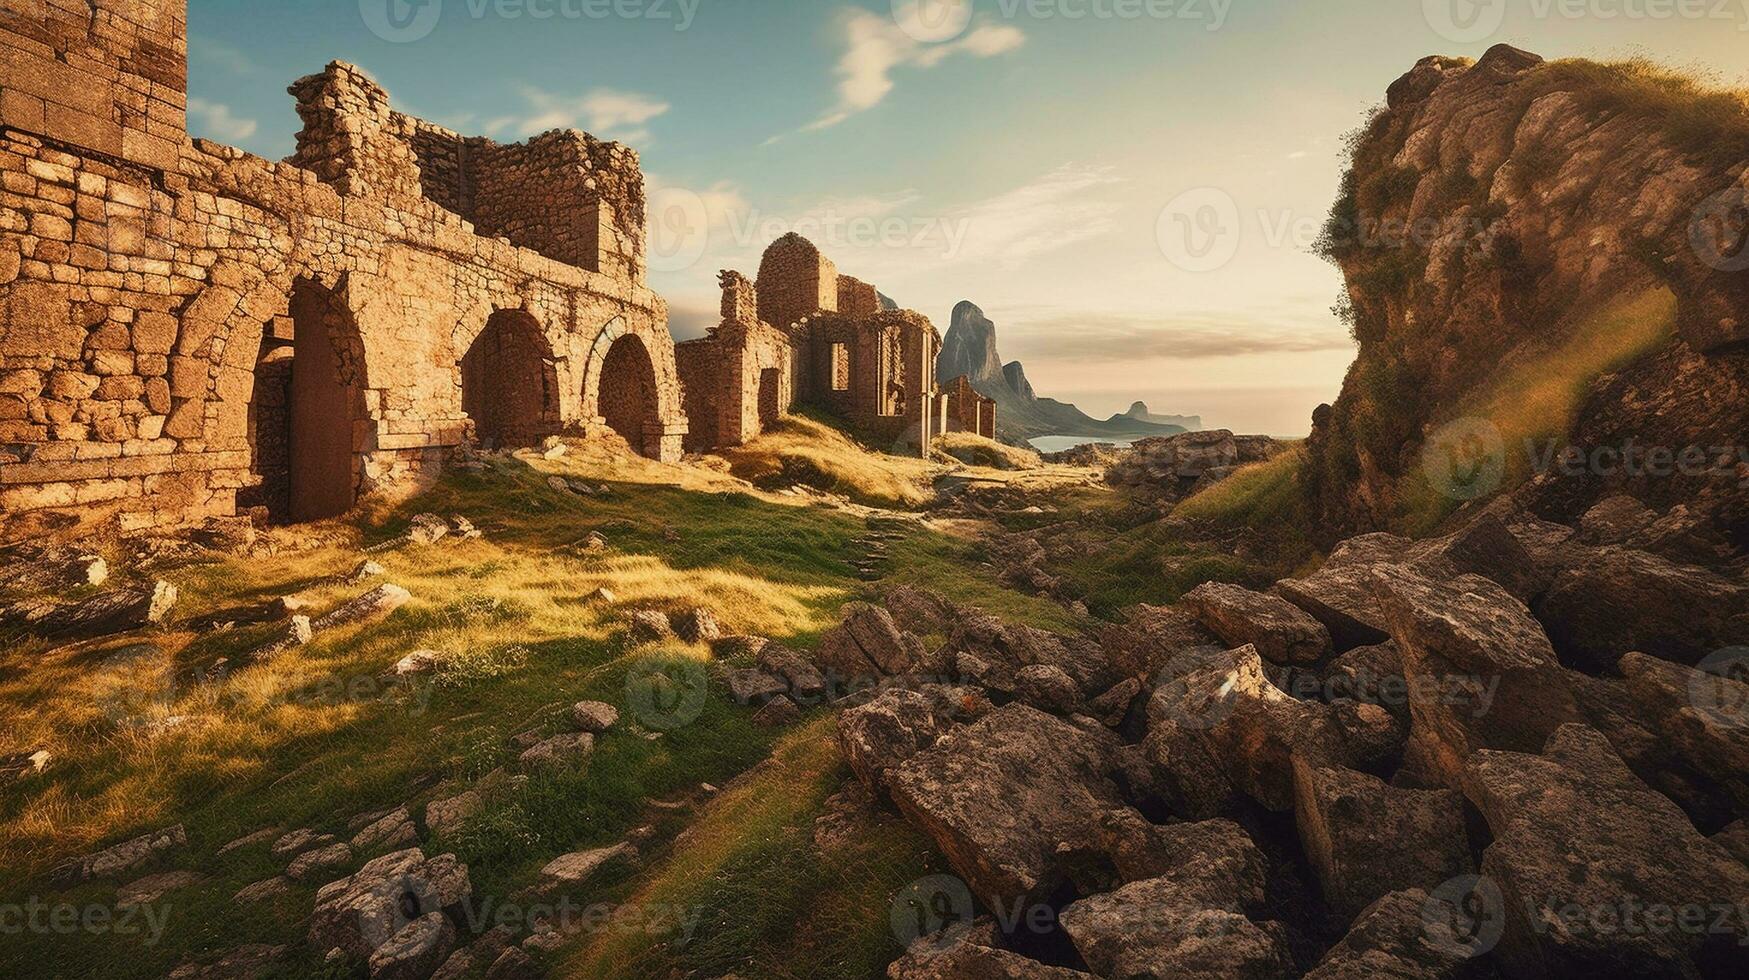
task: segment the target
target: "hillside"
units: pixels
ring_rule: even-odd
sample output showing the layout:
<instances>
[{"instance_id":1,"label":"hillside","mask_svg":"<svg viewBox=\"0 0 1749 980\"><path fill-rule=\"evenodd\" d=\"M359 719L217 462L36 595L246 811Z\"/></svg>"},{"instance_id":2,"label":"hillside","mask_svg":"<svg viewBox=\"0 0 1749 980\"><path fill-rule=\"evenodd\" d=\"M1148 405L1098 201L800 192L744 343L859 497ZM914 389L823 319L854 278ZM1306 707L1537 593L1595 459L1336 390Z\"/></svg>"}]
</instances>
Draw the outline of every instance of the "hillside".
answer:
<instances>
[{"instance_id":1,"label":"hillside","mask_svg":"<svg viewBox=\"0 0 1749 980\"><path fill-rule=\"evenodd\" d=\"M963 375L968 377L976 390L997 402L997 434L1001 440L1018 443L1042 436L1084 436L1096 440L1130 440L1181 433L1189 427L1120 415L1104 420L1093 419L1072 404L1037 396L1020 361L1003 364L998 351L996 326L976 304L966 300L955 307L937 364L937 377L945 382Z\"/></svg>"},{"instance_id":2,"label":"hillside","mask_svg":"<svg viewBox=\"0 0 1749 980\"><path fill-rule=\"evenodd\" d=\"M1360 347L1337 402L1315 418L1308 482L1327 533L1385 528L1430 531L1468 502L1520 487L1523 503L1569 520L1612 491L1627 490L1668 503L1697 497L1705 488L1702 478L1663 480L1621 471L1560 481L1545 479L1549 449L1621 453L1625 438L1682 450L1733 445L1749 420L1749 357L1742 348L1749 335L1749 282L1728 259L1744 248L1745 211L1729 206L1749 180L1749 106L1740 94L1707 90L1684 76L1642 63L1545 62L1533 54L1499 45L1478 62L1428 57L1390 87L1387 103L1352 140L1352 163L1322 245L1348 281L1343 305ZM1482 481L1453 486L1440 460L1463 439L1479 440ZM1742 501L1715 496L1720 526L1742 525ZM1418 230L1413 235L1379 234L1389 228Z\"/></svg>"}]
</instances>

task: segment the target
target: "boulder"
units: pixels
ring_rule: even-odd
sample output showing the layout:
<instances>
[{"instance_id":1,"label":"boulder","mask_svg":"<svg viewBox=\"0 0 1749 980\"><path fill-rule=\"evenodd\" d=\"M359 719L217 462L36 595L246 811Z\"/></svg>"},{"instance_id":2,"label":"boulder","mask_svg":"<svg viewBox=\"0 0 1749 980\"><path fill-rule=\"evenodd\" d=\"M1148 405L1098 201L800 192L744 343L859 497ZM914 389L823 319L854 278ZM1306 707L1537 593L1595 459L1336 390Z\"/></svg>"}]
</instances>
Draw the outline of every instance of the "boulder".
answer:
<instances>
[{"instance_id":1,"label":"boulder","mask_svg":"<svg viewBox=\"0 0 1749 980\"><path fill-rule=\"evenodd\" d=\"M342 605L314 622L313 629L317 632L358 624L386 617L412 599L412 595L406 590L393 584L384 584Z\"/></svg>"},{"instance_id":2,"label":"boulder","mask_svg":"<svg viewBox=\"0 0 1749 980\"><path fill-rule=\"evenodd\" d=\"M1463 910L1421 889L1409 889L1385 895L1362 912L1342 940L1332 947L1304 980L1464 980L1478 973L1465 937L1454 933L1450 923L1462 922Z\"/></svg>"},{"instance_id":3,"label":"boulder","mask_svg":"<svg viewBox=\"0 0 1749 980\"><path fill-rule=\"evenodd\" d=\"M763 728L781 728L801 721L802 713L796 703L786 696L778 695L770 700L753 716L752 721L755 726Z\"/></svg>"},{"instance_id":4,"label":"boulder","mask_svg":"<svg viewBox=\"0 0 1749 980\"><path fill-rule=\"evenodd\" d=\"M1749 684L1729 675L1729 667L1739 672L1749 663L1749 648L1741 655L1720 663L1720 671L1699 671L1634 652L1623 657L1619 664L1638 709L1636 713L1672 753L1723 790L1739 814L1749 813Z\"/></svg>"},{"instance_id":5,"label":"boulder","mask_svg":"<svg viewBox=\"0 0 1749 980\"><path fill-rule=\"evenodd\" d=\"M248 653L245 658L249 663L258 664L268 662L290 651L306 645L314 638L314 627L308 616L294 616L282 626L277 629L272 637L267 642Z\"/></svg>"},{"instance_id":6,"label":"boulder","mask_svg":"<svg viewBox=\"0 0 1749 980\"><path fill-rule=\"evenodd\" d=\"M670 616L671 626L676 635L686 643L711 643L722 638L724 633L717 619L712 611L701 607L696 607Z\"/></svg>"},{"instance_id":7,"label":"boulder","mask_svg":"<svg viewBox=\"0 0 1749 980\"><path fill-rule=\"evenodd\" d=\"M1149 822L1137 811L1126 808L1107 812L1099 819L1097 840L1100 852L1111 862L1122 884L1162 877L1200 861L1222 869L1222 873L1240 885L1245 895L1262 894L1269 866L1251 838L1236 822L1226 819L1156 825Z\"/></svg>"},{"instance_id":8,"label":"boulder","mask_svg":"<svg viewBox=\"0 0 1749 980\"><path fill-rule=\"evenodd\" d=\"M937 934L920 938L911 944L903 956L888 967L888 980L1093 980L1092 975L1071 969L1047 965L1002 948L999 943L999 933L991 919L981 919L970 923L959 923Z\"/></svg>"},{"instance_id":9,"label":"boulder","mask_svg":"<svg viewBox=\"0 0 1749 980\"><path fill-rule=\"evenodd\" d=\"M901 584L888 590L884 598L884 604L899 629L921 636L945 636L949 634L959 615L953 604L934 591Z\"/></svg>"},{"instance_id":10,"label":"boulder","mask_svg":"<svg viewBox=\"0 0 1749 980\"><path fill-rule=\"evenodd\" d=\"M1642 551L1610 547L1591 550L1559 575L1536 609L1564 663L1595 673L1611 670L1623 654L1635 651L1691 666L1720 649L1743 643L1749 636L1749 587L1697 566L1681 565Z\"/></svg>"},{"instance_id":11,"label":"boulder","mask_svg":"<svg viewBox=\"0 0 1749 980\"><path fill-rule=\"evenodd\" d=\"M607 866L618 863L636 864L639 856L636 847L629 843L622 843L614 846L571 853L555 858L541 869L539 888L548 894L569 893L588 884Z\"/></svg>"},{"instance_id":12,"label":"boulder","mask_svg":"<svg viewBox=\"0 0 1749 980\"><path fill-rule=\"evenodd\" d=\"M1741 911L1749 901L1749 868L1699 833L1675 804L1649 788L1630 772L1599 732L1573 723L1559 728L1540 755L1481 748L1470 757L1463 773L1464 792L1486 821L1494 839L1484 852L1481 874L1497 888L1504 929L1496 953L1509 976L1619 975L1691 978L1740 959L1749 931ZM1657 909L1668 909L1676 919L1658 926Z\"/></svg>"},{"instance_id":13,"label":"boulder","mask_svg":"<svg viewBox=\"0 0 1749 980\"><path fill-rule=\"evenodd\" d=\"M1480 748L1535 752L1560 725L1582 718L1548 640L1527 608L1495 582L1472 574L1437 582L1406 566L1383 566L1375 576L1395 643L1402 655L1413 721L1413 738L1433 779L1450 788L1457 788L1468 754Z\"/></svg>"},{"instance_id":14,"label":"boulder","mask_svg":"<svg viewBox=\"0 0 1749 980\"><path fill-rule=\"evenodd\" d=\"M163 830L142 835L98 852L68 861L56 867L51 873L51 881L59 887L66 888L91 880L118 876L140 869L171 851L187 846L188 841L184 825L178 824Z\"/></svg>"},{"instance_id":15,"label":"boulder","mask_svg":"<svg viewBox=\"0 0 1749 980\"><path fill-rule=\"evenodd\" d=\"M1308 665L1320 662L1332 651L1331 635L1323 624L1296 606L1280 597L1253 592L1238 586L1220 583L1206 583L1184 596L1184 604L1197 615L1201 622L1231 647L1253 645L1266 660L1283 665Z\"/></svg>"},{"instance_id":16,"label":"boulder","mask_svg":"<svg viewBox=\"0 0 1749 980\"><path fill-rule=\"evenodd\" d=\"M570 715L573 723L579 731L594 734L604 734L618 722L619 711L611 705L597 701L584 701L573 705Z\"/></svg>"},{"instance_id":17,"label":"boulder","mask_svg":"<svg viewBox=\"0 0 1749 980\"><path fill-rule=\"evenodd\" d=\"M517 934L513 926L501 925L485 932L468 945L453 952L432 975L430 980L457 980L482 974L489 967L514 944Z\"/></svg>"},{"instance_id":18,"label":"boulder","mask_svg":"<svg viewBox=\"0 0 1749 980\"><path fill-rule=\"evenodd\" d=\"M1114 729L1120 727L1128 716L1131 708L1143 689L1141 681L1134 677L1128 677L1091 701L1087 707L1092 716L1106 726Z\"/></svg>"},{"instance_id":19,"label":"boulder","mask_svg":"<svg viewBox=\"0 0 1749 980\"><path fill-rule=\"evenodd\" d=\"M421 545L433 545L449 535L450 524L436 514L420 514L413 518L404 538L411 543Z\"/></svg>"},{"instance_id":20,"label":"boulder","mask_svg":"<svg viewBox=\"0 0 1749 980\"><path fill-rule=\"evenodd\" d=\"M1393 788L1375 777L1347 769L1319 766L1297 757L1294 761L1295 815L1302 847L1320 883L1328 907L1343 921L1351 920L1388 893L1415 888L1436 889L1450 878L1474 872L1463 821L1462 798L1456 791Z\"/></svg>"},{"instance_id":21,"label":"boulder","mask_svg":"<svg viewBox=\"0 0 1749 980\"><path fill-rule=\"evenodd\" d=\"M1152 678L1181 653L1192 650L1225 649L1224 644L1188 611L1182 608L1139 605L1125 610L1126 623L1104 627L1100 639L1102 650L1117 671L1126 676Z\"/></svg>"},{"instance_id":22,"label":"boulder","mask_svg":"<svg viewBox=\"0 0 1749 980\"><path fill-rule=\"evenodd\" d=\"M441 911L434 911L415 918L370 954L368 965L372 980L427 980L447 958L456 944L456 928Z\"/></svg>"},{"instance_id":23,"label":"boulder","mask_svg":"<svg viewBox=\"0 0 1749 980\"><path fill-rule=\"evenodd\" d=\"M1324 689L1329 698L1346 698L1383 707L1404 723L1410 719L1409 701L1401 654L1393 642L1387 640L1382 643L1354 648L1332 660L1324 669Z\"/></svg>"},{"instance_id":24,"label":"boulder","mask_svg":"<svg viewBox=\"0 0 1749 980\"><path fill-rule=\"evenodd\" d=\"M920 752L933 746L948 727L938 717L934 703L925 695L911 690L893 689L884 692L865 704L843 711L838 717L838 740L843 755L861 782L873 792L880 793L885 789L885 774Z\"/></svg>"},{"instance_id":25,"label":"boulder","mask_svg":"<svg viewBox=\"0 0 1749 980\"><path fill-rule=\"evenodd\" d=\"M1677 744L1663 734L1661 700L1648 703L1638 698L1627 680L1600 678L1569 670L1567 680L1586 722L1604 736L1629 768L1652 788L1676 801L1699 827L1719 827L1733 819L1736 806L1720 782L1701 773L1684 755ZM1686 674L1689 669L1647 657L1652 662Z\"/></svg>"},{"instance_id":26,"label":"boulder","mask_svg":"<svg viewBox=\"0 0 1749 980\"><path fill-rule=\"evenodd\" d=\"M810 660L800 654L774 643L767 643L757 652L756 661L757 668L767 674L782 677L787 683L790 696L800 704L817 704L827 693L826 679Z\"/></svg>"},{"instance_id":27,"label":"boulder","mask_svg":"<svg viewBox=\"0 0 1749 980\"><path fill-rule=\"evenodd\" d=\"M1081 702L1081 694L1073 679L1059 667L1051 665L1037 664L1021 668L1015 675L1014 691L1016 698L1043 711L1061 715L1071 714Z\"/></svg>"},{"instance_id":28,"label":"boulder","mask_svg":"<svg viewBox=\"0 0 1749 980\"><path fill-rule=\"evenodd\" d=\"M335 843L336 839L333 835L321 833L308 828L301 828L283 834L276 839L270 849L270 854L277 858L289 858L305 851Z\"/></svg>"},{"instance_id":29,"label":"boulder","mask_svg":"<svg viewBox=\"0 0 1749 980\"><path fill-rule=\"evenodd\" d=\"M484 807L484 796L477 790L467 790L455 796L430 802L425 810L425 824L430 833L441 836L451 834L461 829L469 819Z\"/></svg>"},{"instance_id":30,"label":"boulder","mask_svg":"<svg viewBox=\"0 0 1749 980\"><path fill-rule=\"evenodd\" d=\"M1126 676L1115 668L1098 643L1083 637L1058 635L1029 627L1007 624L996 618L979 614L969 614L961 619L949 641L947 649L952 652L962 673L970 666L981 672L965 676L986 688L1008 694L1015 694L1016 674L1029 665L1056 667L1072 678L1083 697L1094 697L1108 690Z\"/></svg>"},{"instance_id":31,"label":"boulder","mask_svg":"<svg viewBox=\"0 0 1749 980\"><path fill-rule=\"evenodd\" d=\"M1293 699L1269 682L1256 649L1248 646L1238 650L1186 658L1156 688L1149 702L1149 732L1144 744L1150 759L1160 770L1167 802L1176 812L1195 820L1213 816L1224 810L1232 792L1238 790L1278 813L1293 809L1292 759L1296 752L1329 764L1346 764L1351 755L1330 705Z\"/></svg>"},{"instance_id":32,"label":"boulder","mask_svg":"<svg viewBox=\"0 0 1749 980\"><path fill-rule=\"evenodd\" d=\"M295 881L306 882L320 879L349 865L354 858L349 844L337 842L300 853L288 865L285 875Z\"/></svg>"},{"instance_id":33,"label":"boulder","mask_svg":"<svg viewBox=\"0 0 1749 980\"><path fill-rule=\"evenodd\" d=\"M1247 916L1264 905L1266 858L1248 838L1241 842L1232 836L1234 825L1218 822L1204 832L1225 845L1206 851L1186 846L1180 862L1158 877L1134 881L1112 892L1078 900L1061 911L1059 921L1088 965L1101 977L1132 977L1278 978L1292 974L1292 963L1280 927L1254 924Z\"/></svg>"},{"instance_id":34,"label":"boulder","mask_svg":"<svg viewBox=\"0 0 1749 980\"><path fill-rule=\"evenodd\" d=\"M1384 642L1389 638L1388 626L1371 576L1375 567L1402 562L1410 556L1415 546L1409 539L1383 533L1374 533L1350 539L1336 546L1322 567L1304 578L1282 580L1275 585L1274 591L1324 624L1331 634L1335 650L1339 652Z\"/></svg>"},{"instance_id":35,"label":"boulder","mask_svg":"<svg viewBox=\"0 0 1749 980\"><path fill-rule=\"evenodd\" d=\"M1501 518L1485 511L1456 533L1434 544L1429 555L1421 561L1431 578L1452 572L1475 574L1491 580L1521 601L1528 603L1547 590L1554 576L1553 569L1540 563L1525 544Z\"/></svg>"},{"instance_id":36,"label":"boulder","mask_svg":"<svg viewBox=\"0 0 1749 980\"><path fill-rule=\"evenodd\" d=\"M573 768L590 755L594 746L594 736L585 732L570 732L553 736L542 741L521 753L519 762L524 770Z\"/></svg>"},{"instance_id":37,"label":"boulder","mask_svg":"<svg viewBox=\"0 0 1749 980\"><path fill-rule=\"evenodd\" d=\"M434 673L440 666L445 658L439 651L421 650L409 654L397 661L389 670L389 675L395 677L408 677Z\"/></svg>"},{"instance_id":38,"label":"boulder","mask_svg":"<svg viewBox=\"0 0 1749 980\"><path fill-rule=\"evenodd\" d=\"M726 673L731 696L735 703L746 706L762 706L772 698L786 694L791 687L783 677L765 673L759 670L731 670Z\"/></svg>"},{"instance_id":39,"label":"boulder","mask_svg":"<svg viewBox=\"0 0 1749 980\"><path fill-rule=\"evenodd\" d=\"M408 807L402 806L374 820L358 831L351 841L352 847L361 851L384 849L403 849L417 843L418 837Z\"/></svg>"},{"instance_id":40,"label":"boulder","mask_svg":"<svg viewBox=\"0 0 1749 980\"><path fill-rule=\"evenodd\" d=\"M1013 704L994 711L973 724L954 730L884 773L884 781L897 808L932 839L969 887L992 908L1004 908L1014 901L1043 900L1063 876L1059 848L1092 839L1096 815L1117 805L1116 789L1105 777L1110 765L1108 746L1083 730L1024 705Z\"/></svg>"},{"instance_id":41,"label":"boulder","mask_svg":"<svg viewBox=\"0 0 1749 980\"><path fill-rule=\"evenodd\" d=\"M109 590L66 605L50 606L23 617L23 624L28 631L41 637L59 640L89 639L128 632L164 623L179 599L177 587L160 580L150 586Z\"/></svg>"},{"instance_id":42,"label":"boulder","mask_svg":"<svg viewBox=\"0 0 1749 980\"><path fill-rule=\"evenodd\" d=\"M912 636L908 644L887 610L860 602L846 606L841 624L822 637L816 658L819 664L845 680L869 679L908 673L916 666L920 657L921 643Z\"/></svg>"},{"instance_id":43,"label":"boulder","mask_svg":"<svg viewBox=\"0 0 1749 980\"><path fill-rule=\"evenodd\" d=\"M428 859L417 849L408 849L371 860L352 876L325 885L318 891L308 930L309 945L317 950L339 949L347 957L362 962L414 920L438 911L455 918L472 892L467 867L450 854Z\"/></svg>"},{"instance_id":44,"label":"boulder","mask_svg":"<svg viewBox=\"0 0 1749 980\"><path fill-rule=\"evenodd\" d=\"M676 639L669 618L661 612L653 610L634 610L627 615L628 639L633 645L656 644Z\"/></svg>"}]
</instances>

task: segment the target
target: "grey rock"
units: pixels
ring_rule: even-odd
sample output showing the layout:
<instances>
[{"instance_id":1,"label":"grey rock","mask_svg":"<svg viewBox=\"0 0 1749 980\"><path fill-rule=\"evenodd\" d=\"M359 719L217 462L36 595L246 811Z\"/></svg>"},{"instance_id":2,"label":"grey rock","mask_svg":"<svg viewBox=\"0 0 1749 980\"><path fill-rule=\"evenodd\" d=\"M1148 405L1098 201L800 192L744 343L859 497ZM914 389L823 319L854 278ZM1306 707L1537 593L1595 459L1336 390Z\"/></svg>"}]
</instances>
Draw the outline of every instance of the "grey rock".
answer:
<instances>
[{"instance_id":1,"label":"grey rock","mask_svg":"<svg viewBox=\"0 0 1749 980\"><path fill-rule=\"evenodd\" d=\"M442 911L433 911L411 921L370 955L368 964L372 980L427 980L447 958L456 943L456 929Z\"/></svg>"},{"instance_id":2,"label":"grey rock","mask_svg":"<svg viewBox=\"0 0 1749 980\"><path fill-rule=\"evenodd\" d=\"M1231 647L1253 645L1266 660L1283 665L1310 665L1321 661L1333 650L1330 633L1323 624L1295 605L1279 597L1255 592L1233 585L1207 582L1185 596L1184 603L1212 631Z\"/></svg>"}]
</instances>

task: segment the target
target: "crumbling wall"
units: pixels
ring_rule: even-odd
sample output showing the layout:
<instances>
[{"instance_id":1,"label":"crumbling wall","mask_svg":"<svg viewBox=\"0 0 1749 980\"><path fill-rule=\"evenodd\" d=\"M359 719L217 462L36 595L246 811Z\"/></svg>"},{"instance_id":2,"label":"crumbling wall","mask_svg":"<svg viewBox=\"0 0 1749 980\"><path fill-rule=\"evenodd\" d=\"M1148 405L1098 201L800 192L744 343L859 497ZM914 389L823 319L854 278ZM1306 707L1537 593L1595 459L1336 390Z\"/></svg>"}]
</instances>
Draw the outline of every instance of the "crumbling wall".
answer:
<instances>
[{"instance_id":1,"label":"crumbling wall","mask_svg":"<svg viewBox=\"0 0 1749 980\"><path fill-rule=\"evenodd\" d=\"M877 289L873 285L851 277L840 275L837 281L837 296L836 311L844 314L863 316L874 314L882 310Z\"/></svg>"},{"instance_id":2,"label":"crumbling wall","mask_svg":"<svg viewBox=\"0 0 1749 980\"><path fill-rule=\"evenodd\" d=\"M503 238L553 259L629 281L642 282L645 276L645 195L637 152L617 142L605 142L578 131L556 130L519 144L500 144L482 137L467 137L416 118L395 114L392 123L418 159L423 196L473 223L480 235Z\"/></svg>"},{"instance_id":3,"label":"crumbling wall","mask_svg":"<svg viewBox=\"0 0 1749 980\"><path fill-rule=\"evenodd\" d=\"M758 318L785 332L805 317L820 312L836 312L838 308L838 276L835 265L810 242L795 233L789 233L775 241L763 255L757 282Z\"/></svg>"},{"instance_id":4,"label":"crumbling wall","mask_svg":"<svg viewBox=\"0 0 1749 980\"><path fill-rule=\"evenodd\" d=\"M860 316L827 312L805 318L790 335L799 353L798 398L841 416L869 438L926 455L936 427L934 362L940 348L940 336L926 317L913 311L899 310ZM846 373L842 360L848 358L847 386L834 385L833 378Z\"/></svg>"},{"instance_id":5,"label":"crumbling wall","mask_svg":"<svg viewBox=\"0 0 1749 980\"><path fill-rule=\"evenodd\" d=\"M991 439L995 439L996 402L978 392L967 376L962 375L942 386L936 400L937 427L940 432L968 432Z\"/></svg>"},{"instance_id":6,"label":"crumbling wall","mask_svg":"<svg viewBox=\"0 0 1749 980\"><path fill-rule=\"evenodd\" d=\"M677 362L685 393L685 406L692 428L686 444L689 451L742 445L789 412L795 398L792 350L787 335L756 318L757 296L753 284L738 272L722 272L719 280L723 290L722 322L705 338L677 345Z\"/></svg>"},{"instance_id":7,"label":"crumbling wall","mask_svg":"<svg viewBox=\"0 0 1749 980\"><path fill-rule=\"evenodd\" d=\"M305 286L319 289L347 334L312 359L341 358L345 392L318 415L347 458L333 497L404 492L424 484L463 442L473 422L462 405L462 359L499 311L516 311L536 324L552 357L542 365L557 400L556 426L592 435L608 429L599 407L606 345L633 336L648 359L648 404L639 451L676 459L686 430L663 301L633 280L582 269L474 232L459 215L426 199L418 161L380 88L355 67L339 64L293 85L305 124L293 163L277 164L178 134L178 155L161 169L90 146L80 128L0 122L0 539L115 518L123 528L178 523L235 512L241 501L295 511L298 444L295 427L300 393L263 362L264 336L302 356L294 295ZM161 50L182 51L182 6L173 0L83 7L99 48L111 44L110 25L125 12L140 49L150 24L170 25ZM0 25L0 47L12 62L0 81L0 105L18 106L30 71L52 72L53 49L11 14ZM147 57L117 63L163 74Z\"/></svg>"}]
</instances>

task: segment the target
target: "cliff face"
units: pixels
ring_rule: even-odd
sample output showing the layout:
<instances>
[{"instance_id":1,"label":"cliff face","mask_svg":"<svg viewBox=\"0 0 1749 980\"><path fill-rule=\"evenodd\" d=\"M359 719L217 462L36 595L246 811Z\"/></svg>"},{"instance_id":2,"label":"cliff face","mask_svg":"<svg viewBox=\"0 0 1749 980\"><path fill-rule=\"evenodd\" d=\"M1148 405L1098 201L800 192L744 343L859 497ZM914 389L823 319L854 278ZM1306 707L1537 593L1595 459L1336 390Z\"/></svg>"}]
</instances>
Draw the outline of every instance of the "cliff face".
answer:
<instances>
[{"instance_id":1,"label":"cliff face","mask_svg":"<svg viewBox=\"0 0 1749 980\"><path fill-rule=\"evenodd\" d=\"M1653 409L1610 400L1660 384L1661 372L1734 373L1749 339L1749 208L1749 107L1735 94L1708 91L1641 64L1551 63L1503 44L1475 62L1428 57L1389 88L1387 104L1352 142L1353 164L1321 245L1346 275L1348 310L1360 351L1335 405L1319 410L1309 446L1307 485L1327 526L1337 531L1436 524L1462 502L1427 485L1424 450L1455 420L1477 420L1504 445L1503 486L1508 489L1534 475L1528 447L1569 440L1592 417L1608 413L1613 435L1640 430L1705 438L1715 426L1654 424ZM1663 414L1718 418L1718 406L1660 403ZM1637 373L1638 386L1608 386L1618 372ZM1741 404L1722 415L1744 419Z\"/></svg>"},{"instance_id":2,"label":"cliff face","mask_svg":"<svg viewBox=\"0 0 1749 980\"><path fill-rule=\"evenodd\" d=\"M973 302L963 301L955 307L937 364L937 377L943 383L966 375L976 390L997 402L997 432L1000 439L1018 442L1052 434L1115 440L1169 435L1184 431L1184 427L1167 425L1120 416L1104 421L1089 417L1074 405L1037 396L1019 361L1002 364L997 345L996 326Z\"/></svg>"},{"instance_id":3,"label":"cliff face","mask_svg":"<svg viewBox=\"0 0 1749 980\"><path fill-rule=\"evenodd\" d=\"M996 385L1007 386L997 348L995 325L977 305L963 300L953 310L949 329L944 338L938 361L938 378L945 381L964 375L982 392L989 395L985 387Z\"/></svg>"}]
</instances>

